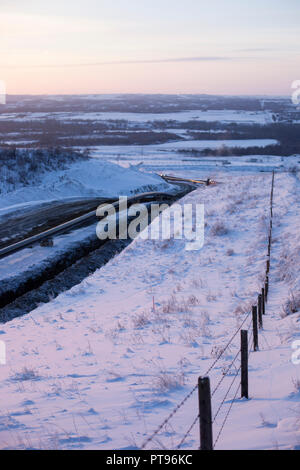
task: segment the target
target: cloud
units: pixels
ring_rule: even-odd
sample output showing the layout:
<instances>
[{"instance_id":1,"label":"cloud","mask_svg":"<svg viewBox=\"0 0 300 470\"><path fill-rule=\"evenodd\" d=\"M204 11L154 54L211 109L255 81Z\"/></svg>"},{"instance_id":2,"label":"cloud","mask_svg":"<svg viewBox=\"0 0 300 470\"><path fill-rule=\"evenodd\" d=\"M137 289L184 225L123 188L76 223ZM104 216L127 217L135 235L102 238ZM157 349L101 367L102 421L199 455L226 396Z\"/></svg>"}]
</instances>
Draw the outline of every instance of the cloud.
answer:
<instances>
[{"instance_id":1,"label":"cloud","mask_svg":"<svg viewBox=\"0 0 300 470\"><path fill-rule=\"evenodd\" d=\"M144 64L167 63L195 62L202 62L227 61L234 60L237 58L218 56L198 56L194 57L183 57L175 58L153 59L122 60L118 61L104 61L100 62L80 63L58 64L32 64L17 66L19 65L2 65L3 68L57 68L80 67L89 67L111 65L117 65Z\"/></svg>"},{"instance_id":2,"label":"cloud","mask_svg":"<svg viewBox=\"0 0 300 470\"><path fill-rule=\"evenodd\" d=\"M268 52L276 50L273 48L244 48L242 49L236 49L236 52Z\"/></svg>"}]
</instances>

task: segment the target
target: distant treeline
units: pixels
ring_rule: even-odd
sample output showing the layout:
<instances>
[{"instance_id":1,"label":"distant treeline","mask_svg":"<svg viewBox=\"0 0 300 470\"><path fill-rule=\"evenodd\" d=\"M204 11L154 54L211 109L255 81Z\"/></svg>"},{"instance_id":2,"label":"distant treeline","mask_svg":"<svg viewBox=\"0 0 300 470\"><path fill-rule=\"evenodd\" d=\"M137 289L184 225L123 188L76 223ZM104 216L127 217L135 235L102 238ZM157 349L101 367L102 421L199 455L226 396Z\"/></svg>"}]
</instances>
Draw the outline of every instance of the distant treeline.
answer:
<instances>
[{"instance_id":1,"label":"distant treeline","mask_svg":"<svg viewBox=\"0 0 300 470\"><path fill-rule=\"evenodd\" d=\"M90 156L88 150L82 152L74 151L73 149L59 148L31 149L17 149L14 147L0 149L0 164L1 168L0 177L0 193L5 193L19 187L38 182L38 176L47 171L57 170L66 168L67 164L77 161L86 159Z\"/></svg>"},{"instance_id":2,"label":"distant treeline","mask_svg":"<svg viewBox=\"0 0 300 470\"><path fill-rule=\"evenodd\" d=\"M271 123L273 124L261 126L263 125L249 125L241 124L237 126L233 125L230 125L231 127L227 129L225 134L222 133L222 138L226 135L226 139L273 139L277 140L282 143L300 143L300 124Z\"/></svg>"},{"instance_id":3,"label":"distant treeline","mask_svg":"<svg viewBox=\"0 0 300 470\"><path fill-rule=\"evenodd\" d=\"M235 146L235 147L222 146L218 148L213 149L211 148L207 148L199 150L193 149L182 149L178 150L178 152L190 155L195 157L210 156L235 156L258 155L267 155L290 156L296 154L300 154L300 145L294 144L275 145L270 145L263 147L256 146L244 147Z\"/></svg>"},{"instance_id":4,"label":"distant treeline","mask_svg":"<svg viewBox=\"0 0 300 470\"><path fill-rule=\"evenodd\" d=\"M241 97L227 97L208 95L135 95L127 94L129 95L107 96L103 99L100 97L90 97L87 95L75 96L63 96L58 98L54 96L7 96L7 105L2 106L3 112L12 112L16 113L29 112L86 112L87 110L91 112L118 112L157 113L172 112L203 109L222 110L260 111L264 108L274 112L278 112L288 105L288 100L268 99L263 101L259 98Z\"/></svg>"},{"instance_id":5,"label":"distant treeline","mask_svg":"<svg viewBox=\"0 0 300 470\"><path fill-rule=\"evenodd\" d=\"M300 123L283 123L275 122L264 125L258 124L212 122L194 120L183 123L171 120L136 123L134 125L126 120L93 121L77 120L67 122L54 119L19 121L0 121L0 146L6 146L5 141L13 142L20 147L74 146L119 145L146 145L184 139L175 131L184 129L191 140L229 140L252 139L275 139L285 146L288 144L299 145L300 139Z\"/></svg>"},{"instance_id":6,"label":"distant treeline","mask_svg":"<svg viewBox=\"0 0 300 470\"><path fill-rule=\"evenodd\" d=\"M65 137L60 140L64 145L71 146L91 146L108 145L141 145L160 144L176 140L176 141L184 139L176 134L164 132L145 132L123 133L121 132L117 134L110 133L100 136ZM40 142L46 145L54 140L44 135Z\"/></svg>"},{"instance_id":7,"label":"distant treeline","mask_svg":"<svg viewBox=\"0 0 300 470\"><path fill-rule=\"evenodd\" d=\"M50 147L43 149L18 149L13 146L6 148L0 148L0 159L1 165L12 166L21 166L25 167L36 163L51 166L55 169L63 164L85 159L89 157L89 151L84 151L82 152L71 149L59 147Z\"/></svg>"},{"instance_id":8,"label":"distant treeline","mask_svg":"<svg viewBox=\"0 0 300 470\"><path fill-rule=\"evenodd\" d=\"M174 130L178 128L187 130L190 136L193 136L194 139L207 140L242 139L275 139L281 142L287 142L291 141L296 142L300 141L300 123L271 123L262 125L258 124L230 123L195 121L190 121L185 123L172 122L164 123L162 127L172 127ZM159 128L162 124L157 122L153 124Z\"/></svg>"},{"instance_id":9,"label":"distant treeline","mask_svg":"<svg viewBox=\"0 0 300 470\"><path fill-rule=\"evenodd\" d=\"M168 142L174 140L180 140L183 138L176 134L155 129L151 131L151 125L141 123L133 128L132 124L125 120L95 121L77 120L66 122L53 119L45 120L19 121L0 121L0 146L6 147L5 141L13 142L20 147L40 147L59 146L61 145L70 147L75 146L119 145L145 145Z\"/></svg>"}]
</instances>

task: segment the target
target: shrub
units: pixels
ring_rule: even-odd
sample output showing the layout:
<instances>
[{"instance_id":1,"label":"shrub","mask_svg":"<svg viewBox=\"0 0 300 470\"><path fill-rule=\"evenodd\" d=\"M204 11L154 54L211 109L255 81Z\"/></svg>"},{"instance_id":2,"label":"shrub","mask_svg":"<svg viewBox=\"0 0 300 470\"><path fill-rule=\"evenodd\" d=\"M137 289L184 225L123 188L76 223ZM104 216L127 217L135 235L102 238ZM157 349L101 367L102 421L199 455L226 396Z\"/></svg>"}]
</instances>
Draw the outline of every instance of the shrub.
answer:
<instances>
[{"instance_id":1,"label":"shrub","mask_svg":"<svg viewBox=\"0 0 300 470\"><path fill-rule=\"evenodd\" d=\"M294 313L298 312L300 309L300 293L293 294L295 293L291 292L290 291L289 297L285 303L282 307L282 315L281 315L283 318Z\"/></svg>"}]
</instances>

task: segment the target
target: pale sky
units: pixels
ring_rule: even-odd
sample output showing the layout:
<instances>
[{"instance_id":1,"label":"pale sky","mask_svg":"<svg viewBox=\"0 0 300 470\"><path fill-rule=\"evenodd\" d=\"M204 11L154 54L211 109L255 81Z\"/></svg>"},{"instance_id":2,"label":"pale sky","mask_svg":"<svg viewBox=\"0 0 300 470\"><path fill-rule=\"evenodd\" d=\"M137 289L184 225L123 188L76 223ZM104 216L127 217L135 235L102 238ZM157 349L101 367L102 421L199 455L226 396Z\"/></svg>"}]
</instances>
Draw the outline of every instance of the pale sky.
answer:
<instances>
[{"instance_id":1,"label":"pale sky","mask_svg":"<svg viewBox=\"0 0 300 470\"><path fill-rule=\"evenodd\" d=\"M189 93L290 95L291 83L300 78L300 0L103 0L0 0L0 80L5 80L8 94L31 93L35 94L118 93Z\"/></svg>"}]
</instances>

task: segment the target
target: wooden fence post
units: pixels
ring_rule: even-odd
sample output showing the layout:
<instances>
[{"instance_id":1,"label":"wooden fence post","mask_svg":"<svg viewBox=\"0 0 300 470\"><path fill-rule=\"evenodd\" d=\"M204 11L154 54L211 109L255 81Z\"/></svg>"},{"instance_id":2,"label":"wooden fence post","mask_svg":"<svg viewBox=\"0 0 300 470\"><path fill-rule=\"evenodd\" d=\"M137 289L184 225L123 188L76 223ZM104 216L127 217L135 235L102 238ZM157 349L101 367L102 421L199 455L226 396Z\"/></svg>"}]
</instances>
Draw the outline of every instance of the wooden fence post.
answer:
<instances>
[{"instance_id":1,"label":"wooden fence post","mask_svg":"<svg viewBox=\"0 0 300 470\"><path fill-rule=\"evenodd\" d=\"M262 302L262 315L265 315L265 288L262 288L262 294L261 292Z\"/></svg>"},{"instance_id":2,"label":"wooden fence post","mask_svg":"<svg viewBox=\"0 0 300 470\"><path fill-rule=\"evenodd\" d=\"M253 335L254 351L257 351L258 349L258 333L257 314L257 306L253 306L252 309L253 330Z\"/></svg>"},{"instance_id":3,"label":"wooden fence post","mask_svg":"<svg viewBox=\"0 0 300 470\"><path fill-rule=\"evenodd\" d=\"M261 329L263 326L262 313L263 309L262 308L262 296L260 293L258 296L258 304L257 302L258 308L258 320L259 328Z\"/></svg>"},{"instance_id":4,"label":"wooden fence post","mask_svg":"<svg viewBox=\"0 0 300 470\"><path fill-rule=\"evenodd\" d=\"M265 285L265 300L267 303L268 293L268 276L266 276Z\"/></svg>"},{"instance_id":5,"label":"wooden fence post","mask_svg":"<svg viewBox=\"0 0 300 470\"><path fill-rule=\"evenodd\" d=\"M211 400L210 381L208 377L199 377L198 382L199 413L200 431L200 450L213 450L213 440L212 423Z\"/></svg>"},{"instance_id":6,"label":"wooden fence post","mask_svg":"<svg viewBox=\"0 0 300 470\"><path fill-rule=\"evenodd\" d=\"M241 330L241 398L245 397L246 399L250 398L248 396L248 331L246 330Z\"/></svg>"}]
</instances>

